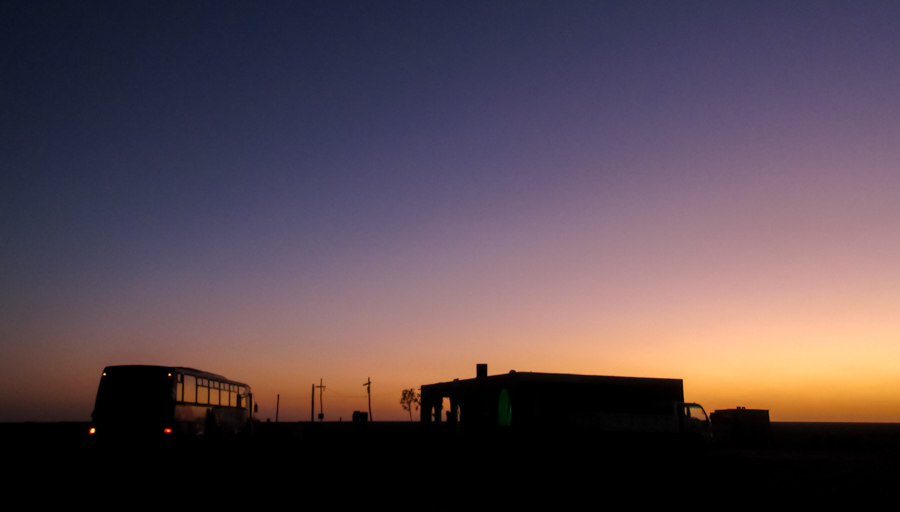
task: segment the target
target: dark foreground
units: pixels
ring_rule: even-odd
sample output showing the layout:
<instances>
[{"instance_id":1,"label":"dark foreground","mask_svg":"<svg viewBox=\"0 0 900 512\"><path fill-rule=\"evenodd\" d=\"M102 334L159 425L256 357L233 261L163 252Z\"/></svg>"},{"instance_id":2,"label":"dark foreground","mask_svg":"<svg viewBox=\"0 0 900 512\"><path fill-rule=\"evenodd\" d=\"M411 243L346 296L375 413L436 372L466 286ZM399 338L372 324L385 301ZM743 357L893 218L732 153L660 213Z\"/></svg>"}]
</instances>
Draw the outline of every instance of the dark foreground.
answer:
<instances>
[{"instance_id":1,"label":"dark foreground","mask_svg":"<svg viewBox=\"0 0 900 512\"><path fill-rule=\"evenodd\" d=\"M598 440L555 434L550 440L537 436L483 436L468 438L421 430L417 424L375 423L362 430L350 424L260 424L254 438L233 443L104 445L86 437L86 424L1 424L0 431L9 446L4 466L13 470L5 485L12 491L39 486L40 492L31 498L50 503L85 502L127 505L150 502L233 509L244 506L284 508L287 499L291 508L328 505L365 506L381 503L412 508L442 509L469 508L465 503L489 506L564 506L568 508L606 504L624 505L652 501L754 500L763 503L786 499L825 501L839 497L868 500L893 495L900 477L900 424L773 423L769 442L751 446L710 447Z\"/></svg>"}]
</instances>

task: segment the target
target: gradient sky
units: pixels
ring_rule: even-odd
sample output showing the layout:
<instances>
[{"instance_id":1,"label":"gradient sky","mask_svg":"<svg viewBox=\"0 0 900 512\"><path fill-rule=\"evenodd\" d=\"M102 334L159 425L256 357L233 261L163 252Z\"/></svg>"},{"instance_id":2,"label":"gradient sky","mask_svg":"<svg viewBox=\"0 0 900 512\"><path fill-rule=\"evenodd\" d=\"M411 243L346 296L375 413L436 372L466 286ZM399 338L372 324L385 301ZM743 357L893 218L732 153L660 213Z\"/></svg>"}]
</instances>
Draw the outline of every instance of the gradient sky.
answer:
<instances>
[{"instance_id":1,"label":"gradient sky","mask_svg":"<svg viewBox=\"0 0 900 512\"><path fill-rule=\"evenodd\" d=\"M89 420L102 367L117 364L180 365L216 372L252 385L263 417L274 417L276 394L281 394L281 420L308 420L311 385L325 379L325 419L334 421L366 408L364 381L373 379L374 419L407 419L398 403L402 388L474 376L476 363L489 363L490 374L524 371L683 378L686 399L713 408L767 408L778 421L900 421L900 4L894 1L836 2L803 2L117 2L3 2L0 6L0 331L0 421Z\"/></svg>"}]
</instances>

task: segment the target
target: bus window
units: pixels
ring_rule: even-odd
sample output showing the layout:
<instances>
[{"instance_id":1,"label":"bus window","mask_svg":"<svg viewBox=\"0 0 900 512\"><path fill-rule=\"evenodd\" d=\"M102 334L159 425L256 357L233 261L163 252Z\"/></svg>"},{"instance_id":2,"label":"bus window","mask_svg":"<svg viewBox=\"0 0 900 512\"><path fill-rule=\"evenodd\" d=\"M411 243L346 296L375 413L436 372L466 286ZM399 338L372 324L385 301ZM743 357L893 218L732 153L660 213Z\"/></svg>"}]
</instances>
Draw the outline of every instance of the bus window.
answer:
<instances>
[{"instance_id":1,"label":"bus window","mask_svg":"<svg viewBox=\"0 0 900 512\"><path fill-rule=\"evenodd\" d=\"M219 394L220 396L219 389L220 383L215 381L210 381L209 400L209 405L219 405Z\"/></svg>"},{"instance_id":2,"label":"bus window","mask_svg":"<svg viewBox=\"0 0 900 512\"><path fill-rule=\"evenodd\" d=\"M184 396L183 401L191 403L196 402L196 395L197 391L196 384L196 377L191 375L184 375Z\"/></svg>"},{"instance_id":3,"label":"bus window","mask_svg":"<svg viewBox=\"0 0 900 512\"><path fill-rule=\"evenodd\" d=\"M237 407L243 408L247 405L246 396L246 389L242 386L238 386L238 392Z\"/></svg>"},{"instance_id":4,"label":"bus window","mask_svg":"<svg viewBox=\"0 0 900 512\"><path fill-rule=\"evenodd\" d=\"M209 404L209 394L208 379L198 379L197 398L197 403L204 404Z\"/></svg>"}]
</instances>

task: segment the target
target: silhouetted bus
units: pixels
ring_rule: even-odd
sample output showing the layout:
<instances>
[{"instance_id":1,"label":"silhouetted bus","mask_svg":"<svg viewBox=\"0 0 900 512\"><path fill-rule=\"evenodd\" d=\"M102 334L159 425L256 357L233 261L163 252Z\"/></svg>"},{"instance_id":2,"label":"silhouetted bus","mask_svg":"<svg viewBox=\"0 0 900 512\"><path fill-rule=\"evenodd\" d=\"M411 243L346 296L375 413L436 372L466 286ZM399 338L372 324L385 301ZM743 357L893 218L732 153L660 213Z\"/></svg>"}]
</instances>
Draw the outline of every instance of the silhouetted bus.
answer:
<instances>
[{"instance_id":1,"label":"silhouetted bus","mask_svg":"<svg viewBox=\"0 0 900 512\"><path fill-rule=\"evenodd\" d=\"M231 439L250 432L252 417L252 394L248 385L227 379L222 376L190 368L135 365L106 367L102 375L92 416L91 435L100 438L137 439L171 438L190 439L200 438Z\"/></svg>"}]
</instances>

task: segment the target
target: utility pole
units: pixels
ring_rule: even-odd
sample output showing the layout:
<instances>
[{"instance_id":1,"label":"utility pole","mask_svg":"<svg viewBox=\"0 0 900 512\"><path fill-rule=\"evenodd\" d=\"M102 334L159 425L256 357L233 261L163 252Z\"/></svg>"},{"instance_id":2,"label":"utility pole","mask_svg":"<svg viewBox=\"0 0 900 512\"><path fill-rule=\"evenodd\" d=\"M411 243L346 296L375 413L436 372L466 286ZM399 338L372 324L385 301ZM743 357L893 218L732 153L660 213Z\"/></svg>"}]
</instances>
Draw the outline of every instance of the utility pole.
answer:
<instances>
[{"instance_id":1,"label":"utility pole","mask_svg":"<svg viewBox=\"0 0 900 512\"><path fill-rule=\"evenodd\" d=\"M278 423L279 414L280 400L280 394L277 394L276 405L276 423Z\"/></svg>"},{"instance_id":2,"label":"utility pole","mask_svg":"<svg viewBox=\"0 0 900 512\"><path fill-rule=\"evenodd\" d=\"M312 391L311 396L312 394L311 407L311 414L310 418L311 423L315 421L315 415L314 411L315 407L315 388L316 388L315 384L312 384Z\"/></svg>"},{"instance_id":3,"label":"utility pole","mask_svg":"<svg viewBox=\"0 0 900 512\"><path fill-rule=\"evenodd\" d=\"M363 386L367 387L368 403L368 421L373 421L372 415L371 402L371 381L370 377L367 377L367 383L364 383Z\"/></svg>"},{"instance_id":4,"label":"utility pole","mask_svg":"<svg viewBox=\"0 0 900 512\"><path fill-rule=\"evenodd\" d=\"M320 378L320 385L315 387L318 387L320 391L320 412L318 416L319 422L323 421L324 417L323 406L323 391L325 387L323 384L323 380L324 379Z\"/></svg>"}]
</instances>

